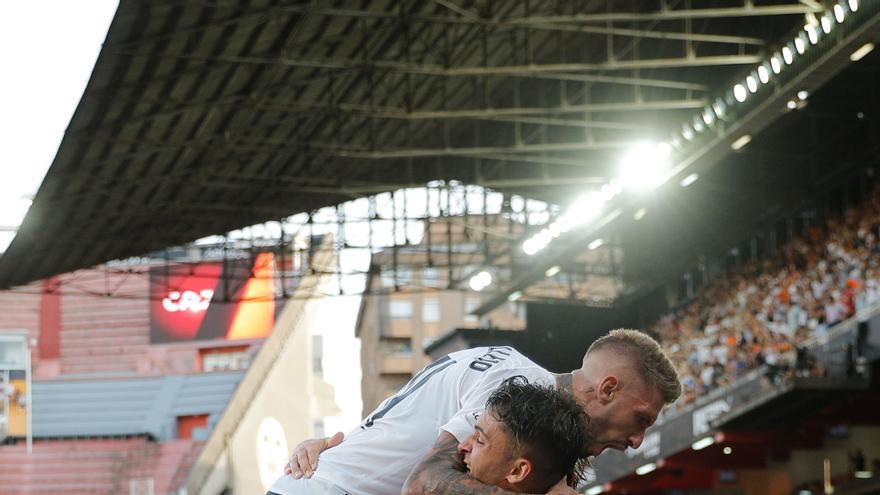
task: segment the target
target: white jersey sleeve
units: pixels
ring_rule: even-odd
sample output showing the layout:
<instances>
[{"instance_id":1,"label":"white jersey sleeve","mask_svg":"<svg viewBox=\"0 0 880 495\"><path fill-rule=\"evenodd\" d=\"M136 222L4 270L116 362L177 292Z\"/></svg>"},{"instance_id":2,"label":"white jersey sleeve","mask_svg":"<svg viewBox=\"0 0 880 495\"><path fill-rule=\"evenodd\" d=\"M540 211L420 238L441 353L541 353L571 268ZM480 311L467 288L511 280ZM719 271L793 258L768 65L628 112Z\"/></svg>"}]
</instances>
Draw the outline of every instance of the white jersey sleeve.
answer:
<instances>
[{"instance_id":1,"label":"white jersey sleeve","mask_svg":"<svg viewBox=\"0 0 880 495\"><path fill-rule=\"evenodd\" d=\"M462 375L459 392L459 409L441 429L451 433L460 442L473 433L476 419L485 408L488 397L506 380L516 376L523 376L528 382L555 387L555 381L553 375L542 368L535 366L529 361L523 362L516 351L508 347L488 347L483 355L473 357L468 366L471 372Z\"/></svg>"}]
</instances>

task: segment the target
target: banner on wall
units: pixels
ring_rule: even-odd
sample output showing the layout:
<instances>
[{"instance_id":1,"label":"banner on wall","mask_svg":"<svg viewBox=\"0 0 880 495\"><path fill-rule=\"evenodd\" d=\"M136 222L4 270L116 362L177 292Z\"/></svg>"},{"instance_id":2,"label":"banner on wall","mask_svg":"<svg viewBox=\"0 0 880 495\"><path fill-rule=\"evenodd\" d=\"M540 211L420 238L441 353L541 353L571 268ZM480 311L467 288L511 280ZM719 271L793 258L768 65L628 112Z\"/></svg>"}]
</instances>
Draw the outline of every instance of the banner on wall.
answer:
<instances>
[{"instance_id":1,"label":"banner on wall","mask_svg":"<svg viewBox=\"0 0 880 495\"><path fill-rule=\"evenodd\" d=\"M150 327L151 343L164 343L214 339L232 340L262 338L270 335L275 319L276 311L274 277L274 261L272 253L261 253L253 258L183 265L150 267Z\"/></svg>"}]
</instances>

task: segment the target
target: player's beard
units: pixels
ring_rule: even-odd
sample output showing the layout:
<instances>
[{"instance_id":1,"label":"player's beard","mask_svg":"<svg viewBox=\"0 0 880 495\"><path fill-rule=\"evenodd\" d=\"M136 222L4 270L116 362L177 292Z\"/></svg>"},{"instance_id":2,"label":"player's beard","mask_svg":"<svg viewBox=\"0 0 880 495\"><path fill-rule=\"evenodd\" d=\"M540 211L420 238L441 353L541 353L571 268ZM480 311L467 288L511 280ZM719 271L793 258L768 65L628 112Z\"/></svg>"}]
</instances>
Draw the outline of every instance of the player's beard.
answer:
<instances>
[{"instance_id":1,"label":"player's beard","mask_svg":"<svg viewBox=\"0 0 880 495\"><path fill-rule=\"evenodd\" d=\"M591 417L587 427L587 431L591 440L589 448L590 455L594 456L598 455L606 448L613 448L623 450L627 447L627 441L612 439L605 436L605 432L609 431L609 421L601 417Z\"/></svg>"}]
</instances>

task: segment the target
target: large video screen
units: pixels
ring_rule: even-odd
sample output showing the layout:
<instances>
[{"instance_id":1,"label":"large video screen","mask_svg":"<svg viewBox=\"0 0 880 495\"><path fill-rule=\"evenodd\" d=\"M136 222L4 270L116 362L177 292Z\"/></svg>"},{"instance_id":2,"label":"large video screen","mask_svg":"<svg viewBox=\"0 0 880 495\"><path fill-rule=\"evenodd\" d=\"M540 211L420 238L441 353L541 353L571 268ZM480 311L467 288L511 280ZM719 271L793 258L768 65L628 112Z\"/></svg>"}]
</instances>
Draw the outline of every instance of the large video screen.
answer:
<instances>
[{"instance_id":1,"label":"large video screen","mask_svg":"<svg viewBox=\"0 0 880 495\"><path fill-rule=\"evenodd\" d=\"M272 253L261 253L252 258L222 262L157 266L150 269L150 288L151 294L150 321L151 343L164 343L214 339L232 340L261 338L270 335L274 323L276 311L274 281L274 262Z\"/></svg>"}]
</instances>

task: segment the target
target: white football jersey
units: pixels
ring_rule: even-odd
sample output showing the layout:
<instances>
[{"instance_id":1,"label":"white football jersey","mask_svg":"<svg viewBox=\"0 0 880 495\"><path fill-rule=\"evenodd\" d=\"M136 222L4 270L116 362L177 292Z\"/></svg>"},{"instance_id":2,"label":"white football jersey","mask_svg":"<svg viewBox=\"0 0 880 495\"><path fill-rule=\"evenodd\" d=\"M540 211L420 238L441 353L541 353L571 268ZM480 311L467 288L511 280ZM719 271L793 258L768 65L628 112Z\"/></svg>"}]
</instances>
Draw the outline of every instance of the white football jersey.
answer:
<instances>
[{"instance_id":1,"label":"white football jersey","mask_svg":"<svg viewBox=\"0 0 880 495\"><path fill-rule=\"evenodd\" d=\"M332 484L353 495L384 495L399 494L408 475L435 442L441 429L449 432L461 441L472 433L476 417L483 411L489 395L507 378L520 375L530 382L556 387L554 375L536 364L511 347L499 346L476 348L452 353L427 366L417 374L394 396L386 400L337 446L322 453L314 476Z\"/></svg>"}]
</instances>

